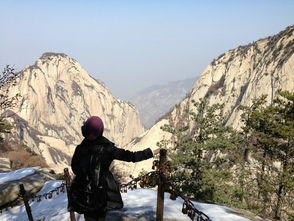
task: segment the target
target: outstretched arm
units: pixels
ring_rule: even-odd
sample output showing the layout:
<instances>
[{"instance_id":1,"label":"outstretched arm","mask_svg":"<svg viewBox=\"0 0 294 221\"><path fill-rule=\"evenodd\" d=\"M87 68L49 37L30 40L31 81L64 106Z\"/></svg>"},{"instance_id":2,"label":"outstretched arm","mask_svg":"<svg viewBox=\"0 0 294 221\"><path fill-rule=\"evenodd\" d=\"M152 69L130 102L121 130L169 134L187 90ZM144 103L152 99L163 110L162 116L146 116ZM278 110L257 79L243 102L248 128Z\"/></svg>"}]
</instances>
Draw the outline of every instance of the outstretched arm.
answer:
<instances>
[{"instance_id":1,"label":"outstretched arm","mask_svg":"<svg viewBox=\"0 0 294 221\"><path fill-rule=\"evenodd\" d=\"M114 150L113 151L114 155L114 159L130 162L137 162L148 159L160 153L161 148L156 149L152 151L150 148L147 148L141 151L135 151L135 152L119 148L118 148L114 146Z\"/></svg>"},{"instance_id":2,"label":"outstretched arm","mask_svg":"<svg viewBox=\"0 0 294 221\"><path fill-rule=\"evenodd\" d=\"M113 153L113 158L118 160L130 162L137 162L148 159L154 156L152 150L149 148L146 149L141 151L135 151L135 152L119 148L115 147L114 146Z\"/></svg>"}]
</instances>

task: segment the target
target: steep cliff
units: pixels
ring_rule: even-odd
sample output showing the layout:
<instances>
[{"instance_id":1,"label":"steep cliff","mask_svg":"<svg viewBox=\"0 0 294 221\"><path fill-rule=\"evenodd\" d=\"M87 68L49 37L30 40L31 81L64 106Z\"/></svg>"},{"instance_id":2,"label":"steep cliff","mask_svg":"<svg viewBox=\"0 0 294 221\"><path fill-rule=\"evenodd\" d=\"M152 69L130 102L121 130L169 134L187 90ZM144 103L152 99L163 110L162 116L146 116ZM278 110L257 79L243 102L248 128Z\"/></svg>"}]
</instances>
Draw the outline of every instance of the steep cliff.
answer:
<instances>
[{"instance_id":1,"label":"steep cliff","mask_svg":"<svg viewBox=\"0 0 294 221\"><path fill-rule=\"evenodd\" d=\"M49 53L45 53L34 65L26 68L21 72L15 86L9 85L9 96L13 96L18 93L21 95L17 106L10 110L6 110L4 114L9 117L15 126L12 134L9 138L25 144L33 149L33 151L43 156L46 160L48 165L60 171L64 166L68 166L75 147L82 139L80 128L84 120L91 115L98 115L103 119L105 126L105 130L104 135L115 142L118 146L122 146L129 142L135 137L144 132L144 129L139 119L137 109L128 103L116 99L102 83L90 77L77 61L63 54Z\"/></svg>"},{"instance_id":2,"label":"steep cliff","mask_svg":"<svg viewBox=\"0 0 294 221\"><path fill-rule=\"evenodd\" d=\"M149 144L147 141L152 145L161 140L169 135L161 131L159 126L166 122L175 127L179 126L185 122L185 109L193 109L192 100L198 101L201 98L207 98L210 104L217 103L223 103L228 125L232 125L235 128L240 128L241 124L240 119L241 112L236 108L240 105L250 105L253 98L259 97L263 94L268 95L268 102L270 102L276 97L278 89L294 91L294 26L290 26L285 30L275 35L252 43L229 51L221 55L209 64L195 83L192 90L186 98L182 101L169 113L162 117L162 120L152 127L141 139L130 144L129 149L140 148ZM151 161L146 162L141 162L130 168L133 174L137 174L142 169L149 171L151 167ZM157 137L152 137L155 133ZM162 133L162 137L157 135Z\"/></svg>"}]
</instances>

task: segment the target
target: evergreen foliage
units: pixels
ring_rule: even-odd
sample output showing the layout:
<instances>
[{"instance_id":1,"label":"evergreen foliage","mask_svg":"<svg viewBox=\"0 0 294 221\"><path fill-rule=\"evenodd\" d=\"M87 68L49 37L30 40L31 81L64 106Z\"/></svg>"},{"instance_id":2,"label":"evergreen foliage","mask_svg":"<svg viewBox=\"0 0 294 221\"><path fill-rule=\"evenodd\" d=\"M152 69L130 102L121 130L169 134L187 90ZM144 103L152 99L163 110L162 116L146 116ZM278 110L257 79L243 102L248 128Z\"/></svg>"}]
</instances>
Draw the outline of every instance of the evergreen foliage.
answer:
<instances>
[{"instance_id":1,"label":"evergreen foliage","mask_svg":"<svg viewBox=\"0 0 294 221\"><path fill-rule=\"evenodd\" d=\"M163 140L157 145L165 147L170 146L169 156L175 169L171 176L174 183L187 195L198 200L210 201L253 211L256 214L281 220L293 220L294 190L294 93L287 91L278 91L279 96L269 106L265 95L253 100L252 105L239 107L242 111L241 119L243 126L239 132L230 127L225 125L225 119L223 115L223 105L218 104L208 105L207 99L201 99L197 102L193 101L194 111L188 109L186 119L181 120L188 123L180 127L174 128L168 125L163 126L162 129L173 134L171 141Z\"/></svg>"},{"instance_id":2,"label":"evergreen foliage","mask_svg":"<svg viewBox=\"0 0 294 221\"><path fill-rule=\"evenodd\" d=\"M10 133L10 131L12 128L12 126L11 125L6 123L3 118L0 118L0 133ZM0 137L0 142L1 142L3 141L3 137Z\"/></svg>"},{"instance_id":3,"label":"evergreen foliage","mask_svg":"<svg viewBox=\"0 0 294 221\"><path fill-rule=\"evenodd\" d=\"M251 189L250 194L254 198L254 202L258 205L258 213L263 214L269 214L274 218L279 219L286 214L289 209L289 205L293 205L294 179L294 93L287 91L279 91L279 97L274 100L272 104L266 106L266 96L255 99L250 107L239 107L243 110L242 119L244 123L243 132L246 137L252 141L247 147L251 151L252 162L255 166L254 168L247 166L248 170L254 179L253 181L247 184ZM252 203L248 200L248 206Z\"/></svg>"},{"instance_id":4,"label":"evergreen foliage","mask_svg":"<svg viewBox=\"0 0 294 221\"><path fill-rule=\"evenodd\" d=\"M173 150L169 155L175 168L175 172L173 173L171 178L178 188L191 197L207 201L226 203L231 203L231 195L235 195L239 191L234 190L234 186L229 184L231 178L230 169L234 164L237 159L231 153L235 152L239 142L239 135L230 127L224 125L223 109L223 105L217 104L209 106L207 99L200 99L199 102L192 101L196 111L187 110L190 126L186 125L180 128L176 129L166 125L162 129L171 133L174 135L174 141L171 145ZM166 141L162 141L160 145L166 145Z\"/></svg>"}]
</instances>

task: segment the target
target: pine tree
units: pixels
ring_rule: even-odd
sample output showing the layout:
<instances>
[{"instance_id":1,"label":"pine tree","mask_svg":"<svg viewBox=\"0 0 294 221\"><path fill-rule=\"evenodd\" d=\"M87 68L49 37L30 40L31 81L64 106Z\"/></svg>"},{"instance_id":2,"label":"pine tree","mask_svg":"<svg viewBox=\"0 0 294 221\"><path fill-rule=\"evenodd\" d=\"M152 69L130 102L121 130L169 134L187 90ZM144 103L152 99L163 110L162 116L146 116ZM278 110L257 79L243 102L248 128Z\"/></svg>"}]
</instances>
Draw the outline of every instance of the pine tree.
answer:
<instances>
[{"instance_id":1,"label":"pine tree","mask_svg":"<svg viewBox=\"0 0 294 221\"><path fill-rule=\"evenodd\" d=\"M274 159L280 163L279 173L277 174L277 178L275 188L276 200L274 212L275 218L280 218L281 216L282 208L289 203L291 203L291 201L287 200L287 197L290 197L291 192L293 198L294 186L294 93L287 91L279 91L280 96L274 102L273 106L269 107L269 108L273 114L273 120L270 127L271 133L274 138L276 146L274 150ZM294 203L292 199L292 204Z\"/></svg>"},{"instance_id":2,"label":"pine tree","mask_svg":"<svg viewBox=\"0 0 294 221\"><path fill-rule=\"evenodd\" d=\"M236 150L239 140L236 132L230 127L224 125L223 109L223 105L217 104L209 105L207 99L200 99L199 102L192 101L196 110L194 111L187 111L188 115L186 120L188 124L176 129L166 125L162 129L173 134L174 139L172 151L169 155L171 157L172 163L176 169L171 178L178 188L191 197L203 200L232 204L232 197L235 193L235 188L228 184L231 178L230 169L236 160L236 155L230 154Z\"/></svg>"},{"instance_id":3,"label":"pine tree","mask_svg":"<svg viewBox=\"0 0 294 221\"><path fill-rule=\"evenodd\" d=\"M241 117L244 123L243 132L252 142L247 147L251 152L253 163L251 161L250 170L255 180L248 184L251 188L251 197L256 197L260 207L259 214L270 214L277 219L281 218L282 208L286 208L294 188L294 141L294 94L286 91L279 91L280 96L270 105L266 105L266 95L254 100L252 106L248 107L240 107L244 112ZM249 205L252 199L248 198ZM255 168L251 168L255 165Z\"/></svg>"}]
</instances>

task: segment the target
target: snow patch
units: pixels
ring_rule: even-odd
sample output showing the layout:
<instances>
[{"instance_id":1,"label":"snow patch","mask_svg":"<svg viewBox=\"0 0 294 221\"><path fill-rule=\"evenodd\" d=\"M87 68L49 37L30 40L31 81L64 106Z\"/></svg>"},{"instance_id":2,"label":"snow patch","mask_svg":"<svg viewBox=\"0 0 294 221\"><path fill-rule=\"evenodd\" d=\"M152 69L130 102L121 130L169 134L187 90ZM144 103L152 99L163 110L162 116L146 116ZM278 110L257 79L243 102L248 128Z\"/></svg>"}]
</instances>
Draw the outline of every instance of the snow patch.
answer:
<instances>
[{"instance_id":1,"label":"snow patch","mask_svg":"<svg viewBox=\"0 0 294 221\"><path fill-rule=\"evenodd\" d=\"M34 174L36 171L36 170L40 168L39 165L38 167L24 168L9 172L4 173L0 173L0 184L4 184L3 183L15 180L18 180L30 175Z\"/></svg>"},{"instance_id":2,"label":"snow patch","mask_svg":"<svg viewBox=\"0 0 294 221\"><path fill-rule=\"evenodd\" d=\"M122 197L125 205L123 209L109 212L106 220L114 220L120 217L127 217L132 218L135 220L155 220L157 196L157 192L149 189L135 189L137 190L130 191L126 193L122 193ZM67 193L60 193L58 196L55 192L52 198L46 200L43 198L41 202L31 201L29 203L31 207L34 220L51 221L69 221L69 213L67 210ZM211 204L192 202L195 204L196 208L208 215L212 221L248 221L248 219L229 213L230 209L232 212L233 210L227 207ZM164 219L175 220L190 220L190 218L181 212L183 200L179 198L174 201L169 199L170 194L165 194ZM3 212L0 216L0 221L27 221L28 219L24 205L21 205ZM44 186L38 194L42 194L47 193L61 185L63 181L47 181ZM12 180L15 174L11 173L6 173L6 180ZM84 221L83 215L77 214L76 212L76 217L77 221ZM27 175L30 170L31 172L37 168L30 168L23 170ZM3 179L3 174L1 174Z\"/></svg>"}]
</instances>

